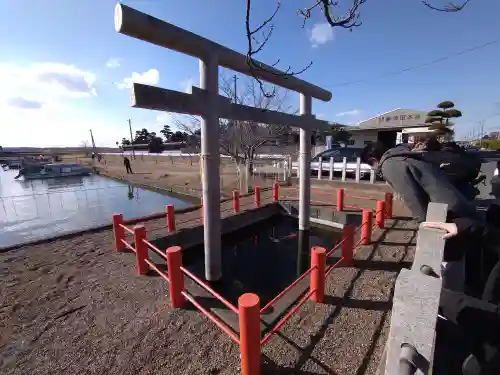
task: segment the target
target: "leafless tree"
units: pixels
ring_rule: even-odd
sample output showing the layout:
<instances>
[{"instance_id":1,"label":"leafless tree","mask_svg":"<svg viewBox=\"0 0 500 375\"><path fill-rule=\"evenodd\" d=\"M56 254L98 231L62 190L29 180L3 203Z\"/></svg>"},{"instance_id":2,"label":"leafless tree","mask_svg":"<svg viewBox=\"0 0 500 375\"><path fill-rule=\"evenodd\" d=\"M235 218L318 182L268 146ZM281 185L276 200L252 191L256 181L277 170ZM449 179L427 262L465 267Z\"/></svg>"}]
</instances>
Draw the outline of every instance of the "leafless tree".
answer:
<instances>
[{"instance_id":1,"label":"leafless tree","mask_svg":"<svg viewBox=\"0 0 500 375\"><path fill-rule=\"evenodd\" d=\"M255 59L256 55L261 52L270 39L275 28L274 20L281 7L282 0L276 0L276 5L271 15L255 27L251 27L251 23L252 0L246 0L246 8L245 27L247 39L247 62L252 72L256 70L264 70L269 73L286 76L295 76L305 71L312 65L312 61L300 69L294 71L290 65L281 73L270 70ZM362 25L360 9L368 0L305 0L312 4L308 7L300 9L296 12L303 20L302 27L305 27L306 22L309 20L314 12L321 12L328 23L331 27L348 29L350 31ZM439 5L432 1L420 0L423 5L432 10L442 12L452 13L461 11L471 0L459 0L459 3L449 2ZM266 91L263 82L256 77L256 79L264 96L273 96L275 91ZM277 69L281 60L278 59L270 66ZM346 9L341 7L346 4L351 4Z\"/></svg>"},{"instance_id":2,"label":"leafless tree","mask_svg":"<svg viewBox=\"0 0 500 375\"><path fill-rule=\"evenodd\" d=\"M253 173L253 164L261 146L283 140L291 136L291 126L286 126L265 124L251 121L241 121L221 119L219 128L220 136L220 152L231 157L234 161L241 177L240 182L240 190L246 190L244 186L247 183L243 180ZM220 80L220 93L236 103L251 106L265 110L272 110L289 113L298 112L289 104L287 90L260 83L251 77L242 77L243 83L238 85L237 90L234 78L221 75ZM200 134L200 119L194 116L184 115L186 116L174 117L174 122L177 127L191 134ZM273 92L273 96L265 95L269 90ZM264 85L262 91L260 85Z\"/></svg>"},{"instance_id":3,"label":"leafless tree","mask_svg":"<svg viewBox=\"0 0 500 375\"><path fill-rule=\"evenodd\" d=\"M80 148L81 146L84 150L85 155L88 156L89 152L89 142L85 140L80 143Z\"/></svg>"}]
</instances>

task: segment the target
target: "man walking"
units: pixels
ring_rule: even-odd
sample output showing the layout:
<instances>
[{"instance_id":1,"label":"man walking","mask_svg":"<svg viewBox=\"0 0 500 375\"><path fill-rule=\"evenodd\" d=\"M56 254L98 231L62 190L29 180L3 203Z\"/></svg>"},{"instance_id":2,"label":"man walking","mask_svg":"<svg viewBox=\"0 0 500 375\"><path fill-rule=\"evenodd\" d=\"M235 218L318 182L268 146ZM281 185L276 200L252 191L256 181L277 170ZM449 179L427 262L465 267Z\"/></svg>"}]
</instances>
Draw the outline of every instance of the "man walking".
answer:
<instances>
[{"instance_id":1,"label":"man walking","mask_svg":"<svg viewBox=\"0 0 500 375\"><path fill-rule=\"evenodd\" d=\"M125 156L123 161L126 169L127 174L133 174L133 172L131 168L131 164L129 158Z\"/></svg>"}]
</instances>

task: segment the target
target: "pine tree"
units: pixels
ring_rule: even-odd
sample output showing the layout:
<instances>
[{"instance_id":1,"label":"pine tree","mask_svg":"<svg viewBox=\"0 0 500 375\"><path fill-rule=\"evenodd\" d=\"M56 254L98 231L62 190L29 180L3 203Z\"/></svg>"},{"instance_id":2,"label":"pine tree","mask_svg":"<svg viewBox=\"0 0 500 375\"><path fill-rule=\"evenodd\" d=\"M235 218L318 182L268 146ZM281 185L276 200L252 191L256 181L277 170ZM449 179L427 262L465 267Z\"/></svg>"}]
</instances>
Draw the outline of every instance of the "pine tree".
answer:
<instances>
[{"instance_id":1,"label":"pine tree","mask_svg":"<svg viewBox=\"0 0 500 375\"><path fill-rule=\"evenodd\" d=\"M449 119L453 118L457 118L462 116L462 112L454 108L455 104L450 101L444 101L438 104L438 109L428 112L425 122L429 124L429 130L434 130L435 135L439 136L450 135L454 133L453 129L449 128L455 124Z\"/></svg>"}]
</instances>

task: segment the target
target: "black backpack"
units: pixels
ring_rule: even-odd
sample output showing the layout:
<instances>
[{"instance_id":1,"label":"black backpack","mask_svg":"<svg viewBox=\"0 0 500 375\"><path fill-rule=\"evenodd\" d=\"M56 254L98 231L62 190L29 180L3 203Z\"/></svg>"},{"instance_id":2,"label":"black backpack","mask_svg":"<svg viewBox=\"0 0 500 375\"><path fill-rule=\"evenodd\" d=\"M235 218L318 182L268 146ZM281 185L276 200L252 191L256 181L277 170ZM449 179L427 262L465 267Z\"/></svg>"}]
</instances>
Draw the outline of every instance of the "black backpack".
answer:
<instances>
[{"instance_id":1,"label":"black backpack","mask_svg":"<svg viewBox=\"0 0 500 375\"><path fill-rule=\"evenodd\" d=\"M482 161L480 157L460 149L444 149L439 151L422 151L421 154L424 159L437 167L446 174L452 183L469 183L476 179L480 173Z\"/></svg>"}]
</instances>

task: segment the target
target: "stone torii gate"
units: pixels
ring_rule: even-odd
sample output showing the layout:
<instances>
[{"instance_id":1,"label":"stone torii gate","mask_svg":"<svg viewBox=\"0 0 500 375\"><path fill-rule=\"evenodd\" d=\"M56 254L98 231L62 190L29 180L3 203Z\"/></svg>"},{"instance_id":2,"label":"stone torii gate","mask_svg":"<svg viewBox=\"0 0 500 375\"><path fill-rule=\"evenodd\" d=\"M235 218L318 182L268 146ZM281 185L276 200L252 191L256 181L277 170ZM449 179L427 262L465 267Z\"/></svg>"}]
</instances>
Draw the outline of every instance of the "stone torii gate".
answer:
<instances>
[{"instance_id":1,"label":"stone torii gate","mask_svg":"<svg viewBox=\"0 0 500 375\"><path fill-rule=\"evenodd\" d=\"M305 249L309 248L310 208L310 168L311 134L313 129L330 128L330 123L316 119L312 112L312 97L327 102L333 95L328 91L256 61L256 64L265 68L251 70L244 55L183 29L119 3L115 8L115 29L119 33L189 55L199 59L200 81L200 88L192 87L192 94L135 83L133 87L132 100L133 107L201 116L201 161L204 172L202 176L205 256L205 278L210 281L216 281L222 276L221 261L221 243L219 149L219 118L245 121L252 121L269 124L286 125L300 128L299 248ZM300 116L233 103L226 97L219 95L218 68L220 66L239 72L300 93Z\"/></svg>"}]
</instances>

